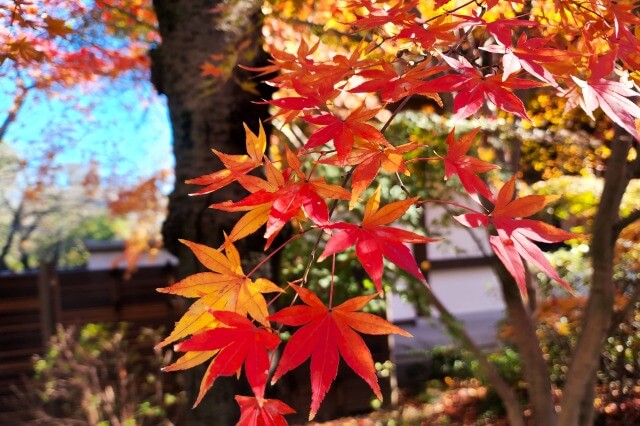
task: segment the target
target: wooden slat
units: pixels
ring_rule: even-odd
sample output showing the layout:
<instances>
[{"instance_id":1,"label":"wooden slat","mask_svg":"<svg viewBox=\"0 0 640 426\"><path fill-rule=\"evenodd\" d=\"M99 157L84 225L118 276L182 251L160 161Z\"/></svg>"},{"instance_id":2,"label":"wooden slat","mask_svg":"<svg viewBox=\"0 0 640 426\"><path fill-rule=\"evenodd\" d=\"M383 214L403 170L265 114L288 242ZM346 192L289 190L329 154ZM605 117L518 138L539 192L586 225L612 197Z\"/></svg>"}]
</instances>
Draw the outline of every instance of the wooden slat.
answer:
<instances>
[{"instance_id":1,"label":"wooden slat","mask_svg":"<svg viewBox=\"0 0 640 426\"><path fill-rule=\"evenodd\" d=\"M0 324L0 335L17 332L21 333L27 331L40 330L40 323L18 323L12 324Z\"/></svg>"},{"instance_id":2,"label":"wooden slat","mask_svg":"<svg viewBox=\"0 0 640 426\"><path fill-rule=\"evenodd\" d=\"M8 299L0 300L0 312L5 313L13 312L30 311L38 311L40 307L38 298L16 298L12 299Z\"/></svg>"},{"instance_id":3,"label":"wooden slat","mask_svg":"<svg viewBox=\"0 0 640 426\"><path fill-rule=\"evenodd\" d=\"M135 324L131 331L135 335L135 327L170 325L178 319L180 312L171 307L170 299L165 295L156 292L155 288L167 286L173 280L170 269L162 268L142 268L134 274L131 280L123 281L123 271L90 271L86 270L60 271L47 278L50 285L47 289L48 296L40 301L38 286L38 273L14 274L0 274L0 394L7 395L12 384L20 382L21 378L32 373L32 355L43 352L41 332L42 328L41 305L48 302L53 315L64 325L80 325L92 322L128 321Z\"/></svg>"}]
</instances>

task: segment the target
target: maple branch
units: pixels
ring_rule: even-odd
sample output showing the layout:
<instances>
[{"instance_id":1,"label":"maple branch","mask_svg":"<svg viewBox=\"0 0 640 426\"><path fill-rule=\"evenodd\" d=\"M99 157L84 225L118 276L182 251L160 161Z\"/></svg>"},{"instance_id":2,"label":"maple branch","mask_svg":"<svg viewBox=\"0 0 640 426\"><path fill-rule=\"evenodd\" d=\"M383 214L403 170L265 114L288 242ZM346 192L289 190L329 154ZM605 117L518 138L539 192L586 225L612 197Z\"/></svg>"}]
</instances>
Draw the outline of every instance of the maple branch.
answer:
<instances>
[{"instance_id":1,"label":"maple branch","mask_svg":"<svg viewBox=\"0 0 640 426\"><path fill-rule=\"evenodd\" d=\"M523 426L525 425L521 410L521 406L515 393L509 384L500 375L494 364L490 362L480 347L474 342L460 322L443 304L426 281L421 281L430 301L440 314L440 319L452 336L474 355L487 378L504 403L508 416L509 421L512 426Z\"/></svg>"},{"instance_id":2,"label":"maple branch","mask_svg":"<svg viewBox=\"0 0 640 426\"><path fill-rule=\"evenodd\" d=\"M587 305L584 309L581 323L582 329L575 347L565 383L563 387L563 395L572 395L563 399L558 424L564 426L578 424L582 401L587 391L587 387L596 371L600 357L602 344L606 337L614 310L614 285L613 274L615 239L613 224L618 217L620 204L631 178L627 157L632 145L632 136L620 127L616 125L614 138L611 146L612 152L607 161L603 188L599 205L593 224L590 251L593 272Z\"/></svg>"},{"instance_id":3,"label":"maple branch","mask_svg":"<svg viewBox=\"0 0 640 426\"><path fill-rule=\"evenodd\" d=\"M435 157L419 157L421 158L417 158L406 160L405 163L411 163L419 161L439 161L442 159Z\"/></svg>"},{"instance_id":4,"label":"maple branch","mask_svg":"<svg viewBox=\"0 0 640 426\"><path fill-rule=\"evenodd\" d=\"M469 235L477 247L484 257L489 258L491 257L486 251L482 243L478 237L473 231L473 229L468 227L464 226L464 229ZM395 174L401 188L410 199L412 195L406 187L403 182L399 173L396 172ZM453 216L453 212L451 210L448 205L450 203L443 203L443 207L446 212L451 216ZM420 206L424 204L429 200L423 201L416 201L415 205ZM462 205L458 205L456 202L452 204L462 207Z\"/></svg>"},{"instance_id":5,"label":"maple branch","mask_svg":"<svg viewBox=\"0 0 640 426\"><path fill-rule=\"evenodd\" d=\"M446 200L434 199L432 200L422 200L417 202L416 204L421 205L428 203L436 203L448 205L452 205L466 210L475 213L484 214L477 211L469 207L456 202Z\"/></svg>"},{"instance_id":6,"label":"maple branch","mask_svg":"<svg viewBox=\"0 0 640 426\"><path fill-rule=\"evenodd\" d=\"M271 298L267 304L267 307L269 307L280 297L284 294L285 294L286 290L290 288L292 283L293 284L297 284L299 283L303 280L302 279L299 279L288 282L287 284L283 289L284 291L275 295L275 296ZM283 327L283 325L281 325L281 326L274 330L278 332L279 333Z\"/></svg>"},{"instance_id":7,"label":"maple branch","mask_svg":"<svg viewBox=\"0 0 640 426\"><path fill-rule=\"evenodd\" d=\"M486 258L492 258L491 254L486 252L485 247L482 243L478 236L474 233L472 228L465 226L461 227L464 229L473 241L478 249L482 254ZM454 216L453 213L447 204L445 204L442 206L446 212L452 217Z\"/></svg>"},{"instance_id":8,"label":"maple branch","mask_svg":"<svg viewBox=\"0 0 640 426\"><path fill-rule=\"evenodd\" d=\"M395 172L395 175L399 185L402 191L410 198L412 197L412 194L404 184L400 175L398 172Z\"/></svg>"},{"instance_id":9,"label":"maple branch","mask_svg":"<svg viewBox=\"0 0 640 426\"><path fill-rule=\"evenodd\" d=\"M316 255L319 244L322 238L322 234L321 232L314 244L307 263L300 286L303 287L307 283L308 279L308 275ZM340 186L344 188L348 182L355 170L355 166L348 171L342 181ZM330 219L338 204L338 199L334 199L329 209L329 219ZM292 302L292 305L298 297L297 293Z\"/></svg>"},{"instance_id":10,"label":"maple branch","mask_svg":"<svg viewBox=\"0 0 640 426\"><path fill-rule=\"evenodd\" d=\"M336 259L336 255L335 252L332 256L332 272L330 286L329 304L329 308L332 308L334 291L335 273Z\"/></svg>"},{"instance_id":11,"label":"maple branch","mask_svg":"<svg viewBox=\"0 0 640 426\"><path fill-rule=\"evenodd\" d=\"M380 130L380 131L383 135L393 120L406 105L410 99L411 99L412 95L408 95L410 96L405 97L400 104L392 113Z\"/></svg>"},{"instance_id":12,"label":"maple branch","mask_svg":"<svg viewBox=\"0 0 640 426\"><path fill-rule=\"evenodd\" d=\"M7 113L7 115L4 120L0 126L0 142L2 142L8 130L10 125L14 122L17 117L18 113L25 103L25 99L28 93L36 85L24 86L20 83L19 93L16 95L12 106Z\"/></svg>"},{"instance_id":13,"label":"maple branch","mask_svg":"<svg viewBox=\"0 0 640 426\"><path fill-rule=\"evenodd\" d=\"M297 150L301 149L306 143L302 138L298 132L302 132L298 126L295 127L299 130L294 129L294 123L286 123L282 122L281 126L277 126L279 131L285 135L287 139L294 147ZM292 139L296 139L300 144L301 148L295 147L293 143ZM274 120L274 128L279 121L280 120Z\"/></svg>"},{"instance_id":14,"label":"maple branch","mask_svg":"<svg viewBox=\"0 0 640 426\"><path fill-rule=\"evenodd\" d=\"M469 335L461 324L436 296L432 289L426 281L422 280L421 282L425 288L427 295L431 302L439 312L441 320L453 338L459 341L466 348L471 352L478 361L487 378L501 398L508 413L509 419L511 424L524 426L524 420L522 416L520 404L515 394L507 382L501 377L496 368L488 359L484 353L477 345ZM464 227L468 232L484 256L488 257L480 241L470 228ZM396 177L398 181L399 185L408 197L413 196L403 183L400 175L396 172ZM444 207L450 215L452 213L445 202ZM424 202L418 202L415 204L424 204Z\"/></svg>"},{"instance_id":15,"label":"maple branch","mask_svg":"<svg viewBox=\"0 0 640 426\"><path fill-rule=\"evenodd\" d=\"M312 29L312 31L321 34L330 34L334 36L339 38L346 37L354 41L361 41L363 37L354 35L349 33L344 33L335 29L331 28L327 29L324 25L317 24L307 21L291 17L285 18L280 18L281 21L294 25L306 26ZM363 38L367 41L373 40L372 36Z\"/></svg>"},{"instance_id":16,"label":"maple branch","mask_svg":"<svg viewBox=\"0 0 640 426\"><path fill-rule=\"evenodd\" d=\"M578 8L583 9L595 15L601 19L609 26L611 26L604 16L598 12L586 6L584 6L584 2L573 2Z\"/></svg>"}]
</instances>

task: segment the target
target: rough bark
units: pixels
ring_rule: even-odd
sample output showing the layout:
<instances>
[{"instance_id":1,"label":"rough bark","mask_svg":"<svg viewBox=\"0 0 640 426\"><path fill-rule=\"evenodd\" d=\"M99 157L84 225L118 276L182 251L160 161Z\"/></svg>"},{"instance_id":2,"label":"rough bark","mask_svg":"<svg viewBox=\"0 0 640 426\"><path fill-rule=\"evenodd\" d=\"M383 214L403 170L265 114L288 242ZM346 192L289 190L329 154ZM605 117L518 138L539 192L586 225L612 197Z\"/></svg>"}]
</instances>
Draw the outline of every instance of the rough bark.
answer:
<instances>
[{"instance_id":1,"label":"rough bark","mask_svg":"<svg viewBox=\"0 0 640 426\"><path fill-rule=\"evenodd\" d=\"M615 242L617 235L615 231L619 216L620 203L633 173L626 158L632 145L631 135L618 128L611 147L611 155L607 162L604 186L599 205L593 224L593 229L590 247L590 253L593 269L593 276L587 305L584 312L580 336L577 343L564 387L559 422L559 426L574 426L580 424L580 419L592 419L593 401L586 401L590 396L589 388L595 384L593 377L596 373L601 353L601 346L606 336L613 313L614 291L613 271Z\"/></svg>"},{"instance_id":2,"label":"rough bark","mask_svg":"<svg viewBox=\"0 0 640 426\"><path fill-rule=\"evenodd\" d=\"M240 187L232 186L219 191L212 196L188 197L195 188L184 184L184 180L216 171L221 165L211 152L212 148L228 153L245 153L243 121L256 130L259 118L266 119L266 108L252 103L258 99L231 81L221 86L212 94L205 93L207 81L200 75L200 66L214 54L226 54L228 48L247 40L252 44L255 52L254 63L243 62L255 66L264 57L260 49L260 3L240 1L224 5L228 8L243 7L233 28L222 28L216 25L211 10L222 4L220 0L153 0L158 19L162 45L152 52L152 79L158 91L167 95L171 123L173 130L173 150L175 157L175 187L169 198L169 212L163 227L164 245L181 261L177 272L180 278L197 272L201 269L191 252L177 240L181 238L212 246L219 246L223 238L223 230L229 232L236 218L226 213L222 214L207 208L211 203L231 199L237 199L242 195ZM216 381L216 385L197 409L190 412L189 425L210 424L234 424L239 414L232 396L239 392L236 379ZM187 374L187 386L191 402L196 397L203 370L194 369ZM245 258L258 256L262 246L254 243L253 247L239 246Z\"/></svg>"},{"instance_id":3,"label":"rough bark","mask_svg":"<svg viewBox=\"0 0 640 426\"><path fill-rule=\"evenodd\" d=\"M536 333L535 326L531 314L523 302L520 292L514 280L501 263L495 259L494 268L499 275L503 298L507 307L508 321L515 330L514 337L522 363L523 376L527 384L528 397L532 412L533 424L540 425L553 426L557 424L557 416L551 390L552 390L549 372L542 353Z\"/></svg>"}]
</instances>

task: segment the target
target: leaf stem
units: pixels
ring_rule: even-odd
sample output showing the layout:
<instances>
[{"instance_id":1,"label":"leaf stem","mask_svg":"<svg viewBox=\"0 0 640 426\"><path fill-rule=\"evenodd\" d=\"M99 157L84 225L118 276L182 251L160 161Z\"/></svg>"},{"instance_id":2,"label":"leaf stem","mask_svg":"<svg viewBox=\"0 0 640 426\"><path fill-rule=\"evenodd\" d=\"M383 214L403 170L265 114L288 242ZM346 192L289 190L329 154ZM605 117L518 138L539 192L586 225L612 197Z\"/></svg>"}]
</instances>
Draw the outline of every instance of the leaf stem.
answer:
<instances>
[{"instance_id":1,"label":"leaf stem","mask_svg":"<svg viewBox=\"0 0 640 426\"><path fill-rule=\"evenodd\" d=\"M333 308L332 307L333 301L334 288L335 276L336 256L335 252L332 256L332 263L331 280L330 284L329 305L329 309Z\"/></svg>"},{"instance_id":2,"label":"leaf stem","mask_svg":"<svg viewBox=\"0 0 640 426\"><path fill-rule=\"evenodd\" d=\"M464 209L471 212L480 214L484 214L486 213L479 212L469 207L456 202L445 200L433 199L435 200L421 200L416 202L416 205L422 205L428 203L437 203L451 205Z\"/></svg>"},{"instance_id":3,"label":"leaf stem","mask_svg":"<svg viewBox=\"0 0 640 426\"><path fill-rule=\"evenodd\" d=\"M259 262L245 277L250 277L262 266L268 261L278 252L288 245L290 243L294 241L304 235L309 230L303 230L303 231L293 236L284 242L274 249Z\"/></svg>"},{"instance_id":4,"label":"leaf stem","mask_svg":"<svg viewBox=\"0 0 640 426\"><path fill-rule=\"evenodd\" d=\"M421 161L441 161L441 158L435 157L420 157L418 158L410 159L405 161L405 163L411 163Z\"/></svg>"}]
</instances>

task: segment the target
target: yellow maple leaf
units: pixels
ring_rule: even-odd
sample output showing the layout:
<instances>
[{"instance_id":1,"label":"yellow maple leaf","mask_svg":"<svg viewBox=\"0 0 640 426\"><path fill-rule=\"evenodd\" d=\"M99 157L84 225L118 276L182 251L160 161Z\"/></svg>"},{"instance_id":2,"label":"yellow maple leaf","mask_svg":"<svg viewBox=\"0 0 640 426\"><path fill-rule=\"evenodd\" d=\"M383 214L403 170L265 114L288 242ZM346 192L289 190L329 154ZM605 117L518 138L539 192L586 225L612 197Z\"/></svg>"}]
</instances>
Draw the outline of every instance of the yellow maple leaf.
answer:
<instances>
[{"instance_id":1,"label":"yellow maple leaf","mask_svg":"<svg viewBox=\"0 0 640 426\"><path fill-rule=\"evenodd\" d=\"M203 265L212 271L194 274L168 287L158 289L159 292L177 295L190 298L198 298L176 324L173 331L156 347L163 347L171 343L199 332L217 327L218 323L212 315L210 311L231 311L241 315L247 315L264 325L269 324L266 318L269 314L266 301L261 293L284 292L281 288L272 282L264 278L259 278L254 281L245 275L242 269L239 253L233 244L228 239L223 251L185 240L180 241L189 247Z\"/></svg>"}]
</instances>

